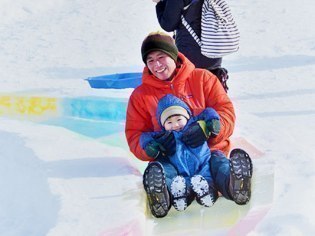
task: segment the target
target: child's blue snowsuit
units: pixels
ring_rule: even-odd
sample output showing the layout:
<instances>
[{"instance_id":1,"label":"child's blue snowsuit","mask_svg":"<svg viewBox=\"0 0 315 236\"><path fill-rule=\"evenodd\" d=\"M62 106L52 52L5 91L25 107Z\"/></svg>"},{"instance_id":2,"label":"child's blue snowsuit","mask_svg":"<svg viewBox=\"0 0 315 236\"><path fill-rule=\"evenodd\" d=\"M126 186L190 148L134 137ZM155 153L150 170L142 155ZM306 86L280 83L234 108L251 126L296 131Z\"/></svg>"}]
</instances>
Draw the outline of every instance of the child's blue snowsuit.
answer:
<instances>
[{"instance_id":1,"label":"child's blue snowsuit","mask_svg":"<svg viewBox=\"0 0 315 236\"><path fill-rule=\"evenodd\" d=\"M192 116L190 109L182 100L170 94L169 94L160 99L158 104L157 115L158 120L160 123L160 116L165 109L171 106L180 106L186 109L191 118L188 121L184 129L178 132L177 131L173 131L176 142L176 151L174 155L166 157L161 157L154 160L162 163L165 173L167 186L170 188L173 178L181 174L185 179L188 187L190 185L190 179L195 175L202 175L207 181L210 187L214 189L214 185L210 170L210 161L211 153L206 140L202 146L194 148L188 146L181 140L183 132L189 127L189 125L199 120L209 121L213 119L219 119L217 112L211 108L207 108L197 116L193 117ZM153 136L160 132L148 132L141 135L140 142L143 149L147 143L153 140ZM164 131L164 127L160 124L163 131Z\"/></svg>"}]
</instances>

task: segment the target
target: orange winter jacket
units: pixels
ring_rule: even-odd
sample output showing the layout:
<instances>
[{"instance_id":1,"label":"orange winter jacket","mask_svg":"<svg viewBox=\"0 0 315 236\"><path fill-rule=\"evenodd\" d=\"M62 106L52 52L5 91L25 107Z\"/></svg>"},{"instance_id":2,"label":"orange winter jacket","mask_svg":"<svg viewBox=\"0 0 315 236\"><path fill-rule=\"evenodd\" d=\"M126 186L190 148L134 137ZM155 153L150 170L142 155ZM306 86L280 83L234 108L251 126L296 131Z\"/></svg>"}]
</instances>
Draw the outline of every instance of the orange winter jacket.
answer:
<instances>
[{"instance_id":1,"label":"orange winter jacket","mask_svg":"<svg viewBox=\"0 0 315 236\"><path fill-rule=\"evenodd\" d=\"M211 107L217 111L220 117L221 129L217 137L209 139L208 144L211 150L221 150L227 155L230 148L230 143L229 138L233 133L235 121L235 115L233 105L216 76L204 69L197 69L183 54L179 53L179 58L180 66L177 70L176 74L171 81L164 81L160 80L150 73L149 69L146 66L143 71L142 84L133 91L129 99L127 111L125 132L130 151L139 159L145 161L152 161L153 159L146 155L145 151L141 148L139 141L141 134L145 132L160 131L161 129L158 123L156 115L157 105L160 98L167 94L172 94L178 97L188 104L195 117L197 115L207 107Z\"/></svg>"}]
</instances>

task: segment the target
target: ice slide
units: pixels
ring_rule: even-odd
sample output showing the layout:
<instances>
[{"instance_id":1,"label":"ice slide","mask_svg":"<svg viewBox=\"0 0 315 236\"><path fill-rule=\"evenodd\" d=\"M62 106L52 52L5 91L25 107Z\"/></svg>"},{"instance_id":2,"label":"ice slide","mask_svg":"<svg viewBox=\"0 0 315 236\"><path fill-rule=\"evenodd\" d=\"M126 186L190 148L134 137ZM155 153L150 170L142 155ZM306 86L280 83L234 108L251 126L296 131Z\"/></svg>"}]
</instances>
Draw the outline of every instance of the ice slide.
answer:
<instances>
[{"instance_id":1,"label":"ice slide","mask_svg":"<svg viewBox=\"0 0 315 236\"><path fill-rule=\"evenodd\" d=\"M177 212L173 208L165 218L159 219L152 217L145 203L145 194L141 187L141 175L146 164L135 161L130 155L122 158L127 160L111 165L130 165L130 176L134 176L139 181L134 190L135 195L131 195L129 191L123 192L120 198L125 199L127 208L130 201L136 199L136 206L131 206L132 212L126 213L132 216L123 220L118 224L104 224L104 227L100 226L99 235L187 235L193 233L197 235L245 235L255 229L270 209L273 198L273 183L274 175L272 165L265 156L263 152L243 138L233 137L233 146L245 149L253 159L254 170L252 198L249 204L244 206L239 206L234 203L220 197L213 207L206 208L194 203L184 212ZM78 134L92 138L99 142L128 151L123 131L127 100L118 98L110 99L95 97L87 97L65 98L12 95L0 95L0 116L28 119L44 125L63 127ZM129 87L128 83L120 87ZM107 121L110 125L104 125Z\"/></svg>"}]
</instances>

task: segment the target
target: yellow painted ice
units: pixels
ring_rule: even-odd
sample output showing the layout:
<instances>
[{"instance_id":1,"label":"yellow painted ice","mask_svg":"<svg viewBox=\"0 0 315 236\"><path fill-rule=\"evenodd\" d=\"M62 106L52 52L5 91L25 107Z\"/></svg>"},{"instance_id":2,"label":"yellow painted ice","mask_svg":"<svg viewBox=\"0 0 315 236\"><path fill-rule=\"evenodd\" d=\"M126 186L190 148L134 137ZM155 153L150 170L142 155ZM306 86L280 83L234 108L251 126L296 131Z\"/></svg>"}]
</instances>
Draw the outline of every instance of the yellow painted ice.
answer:
<instances>
[{"instance_id":1,"label":"yellow painted ice","mask_svg":"<svg viewBox=\"0 0 315 236\"><path fill-rule=\"evenodd\" d=\"M9 116L7 115L18 116L32 116L37 117L35 116L52 115L58 115L58 102L57 98L49 97L23 96L5 95L0 97L0 115Z\"/></svg>"}]
</instances>

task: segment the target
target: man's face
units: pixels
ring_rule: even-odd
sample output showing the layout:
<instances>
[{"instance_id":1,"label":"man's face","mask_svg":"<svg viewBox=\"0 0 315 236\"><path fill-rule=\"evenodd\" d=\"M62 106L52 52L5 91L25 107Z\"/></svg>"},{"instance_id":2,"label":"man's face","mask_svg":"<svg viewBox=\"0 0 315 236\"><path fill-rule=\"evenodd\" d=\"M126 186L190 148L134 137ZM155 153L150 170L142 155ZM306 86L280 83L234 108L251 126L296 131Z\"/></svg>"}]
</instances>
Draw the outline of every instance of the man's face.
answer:
<instances>
[{"instance_id":1,"label":"man's face","mask_svg":"<svg viewBox=\"0 0 315 236\"><path fill-rule=\"evenodd\" d=\"M187 123L187 119L184 116L180 115L176 115L169 117L165 122L164 127L166 131L179 131L183 129Z\"/></svg>"},{"instance_id":2,"label":"man's face","mask_svg":"<svg viewBox=\"0 0 315 236\"><path fill-rule=\"evenodd\" d=\"M156 76L158 79L162 80L166 80L170 78L174 72L176 68L176 64L174 60L167 54L163 52L159 51L154 51L150 53L149 53L146 60L147 65L152 74Z\"/></svg>"}]
</instances>

